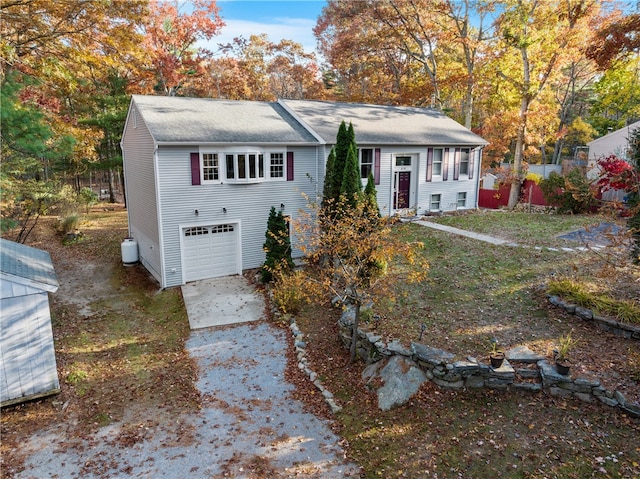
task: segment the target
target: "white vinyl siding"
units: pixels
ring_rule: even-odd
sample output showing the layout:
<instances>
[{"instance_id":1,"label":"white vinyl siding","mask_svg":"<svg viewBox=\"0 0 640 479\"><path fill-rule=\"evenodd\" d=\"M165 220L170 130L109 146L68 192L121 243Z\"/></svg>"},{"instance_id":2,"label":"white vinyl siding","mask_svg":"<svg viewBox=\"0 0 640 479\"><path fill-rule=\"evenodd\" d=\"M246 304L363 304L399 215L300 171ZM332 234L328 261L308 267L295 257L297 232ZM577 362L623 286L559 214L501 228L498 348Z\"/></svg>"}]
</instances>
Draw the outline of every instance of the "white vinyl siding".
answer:
<instances>
[{"instance_id":1,"label":"white vinyl siding","mask_svg":"<svg viewBox=\"0 0 640 479\"><path fill-rule=\"evenodd\" d=\"M240 225L241 243L241 269L260 267L264 261L263 247L269 211L272 206L279 209L281 204L285 205L283 213L293 215L294 221L298 211L308 205L302 193L314 200L318 188L322 189L322 183L318 186L315 181L319 174L316 167L316 147L280 148L286 159L286 151L294 151L295 182L272 181L244 184L234 183L191 185L190 153L198 151L198 145L180 147L162 146L158 149L159 187L163 213L163 229L166 287L180 285L183 281L182 260L180 246L181 227L232 223ZM294 248L294 255L301 253Z\"/></svg>"},{"instance_id":2,"label":"white vinyl siding","mask_svg":"<svg viewBox=\"0 0 640 479\"><path fill-rule=\"evenodd\" d=\"M158 281L162 283L157 196L154 160L154 142L142 118L140 118L137 110L134 106L130 111L123 137L123 156L124 160L125 192L127 199L127 209L129 221L130 235L138 242L139 259Z\"/></svg>"},{"instance_id":3,"label":"white vinyl siding","mask_svg":"<svg viewBox=\"0 0 640 479\"><path fill-rule=\"evenodd\" d=\"M464 193L466 196L464 208L473 208L477 207L479 169L481 160L480 149L462 148L460 158L461 158L459 179L454 180L455 156L455 147L442 147L443 155L443 161L442 172L445 168L444 161L448 162L446 166L448 173L446 181L442 175L438 176L435 173L435 161L433 164L432 177L431 181L426 181L427 155L427 147L421 156L420 163L420 171L417 208L418 214L427 213L432 210L431 205L432 195L436 194L440 195L440 211L447 212L461 208L460 203L461 197L458 195ZM463 174L463 157L462 153L465 149L469 151L468 159L473 155L472 161L466 160L468 167L473 166L473 179L468 178L469 169ZM439 147L433 148L435 158L435 152Z\"/></svg>"}]
</instances>

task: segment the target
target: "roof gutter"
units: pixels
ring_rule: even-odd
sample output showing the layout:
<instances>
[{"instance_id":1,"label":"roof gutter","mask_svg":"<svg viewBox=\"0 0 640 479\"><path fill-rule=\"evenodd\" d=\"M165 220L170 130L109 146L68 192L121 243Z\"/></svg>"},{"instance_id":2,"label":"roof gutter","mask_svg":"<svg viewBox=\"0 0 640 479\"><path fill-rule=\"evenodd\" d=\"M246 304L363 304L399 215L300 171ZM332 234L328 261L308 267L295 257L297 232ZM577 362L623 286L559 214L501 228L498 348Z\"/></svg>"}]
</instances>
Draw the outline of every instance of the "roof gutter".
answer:
<instances>
[{"instance_id":1,"label":"roof gutter","mask_svg":"<svg viewBox=\"0 0 640 479\"><path fill-rule=\"evenodd\" d=\"M196 140L192 141L155 141L156 149L160 146L190 146L194 145L205 146L225 146L225 147L242 145L278 146L318 146L318 143L314 142L258 142L252 141L244 142L203 142Z\"/></svg>"}]
</instances>

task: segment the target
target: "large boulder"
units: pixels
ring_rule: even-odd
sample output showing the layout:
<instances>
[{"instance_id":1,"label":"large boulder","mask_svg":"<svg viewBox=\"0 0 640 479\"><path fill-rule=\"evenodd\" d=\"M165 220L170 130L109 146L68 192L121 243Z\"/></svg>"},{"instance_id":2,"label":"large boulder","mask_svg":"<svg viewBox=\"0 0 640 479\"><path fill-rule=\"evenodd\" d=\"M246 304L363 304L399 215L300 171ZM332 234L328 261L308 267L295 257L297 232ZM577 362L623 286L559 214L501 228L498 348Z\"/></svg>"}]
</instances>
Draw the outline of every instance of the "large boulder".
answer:
<instances>
[{"instance_id":1,"label":"large boulder","mask_svg":"<svg viewBox=\"0 0 640 479\"><path fill-rule=\"evenodd\" d=\"M406 357L396 355L386 360L377 362L369 366L364 370L362 375L368 386L373 388L377 388L378 406L382 411L387 411L393 408L404 404L417 392L419 388L426 379L425 374L414 361Z\"/></svg>"}]
</instances>

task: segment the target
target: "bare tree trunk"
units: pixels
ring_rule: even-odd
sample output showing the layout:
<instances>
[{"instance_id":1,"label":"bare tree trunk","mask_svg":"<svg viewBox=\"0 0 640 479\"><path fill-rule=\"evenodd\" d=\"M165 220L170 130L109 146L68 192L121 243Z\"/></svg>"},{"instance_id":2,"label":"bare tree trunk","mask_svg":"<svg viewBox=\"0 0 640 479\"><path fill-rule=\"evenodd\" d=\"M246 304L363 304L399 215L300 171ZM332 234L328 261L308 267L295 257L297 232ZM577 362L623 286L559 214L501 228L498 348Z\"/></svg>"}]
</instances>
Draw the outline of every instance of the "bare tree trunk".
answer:
<instances>
[{"instance_id":1,"label":"bare tree trunk","mask_svg":"<svg viewBox=\"0 0 640 479\"><path fill-rule=\"evenodd\" d=\"M116 202L114 189L114 178L113 169L110 168L108 171L108 182L110 199L110 203L114 203Z\"/></svg>"},{"instance_id":2,"label":"bare tree trunk","mask_svg":"<svg viewBox=\"0 0 640 479\"><path fill-rule=\"evenodd\" d=\"M519 200L520 192L520 186L523 162L523 154L526 130L527 116L529 105L529 101L527 97L523 96L520 109L518 130L515 149L513 169L513 176L508 203L508 208L511 209L515 208Z\"/></svg>"},{"instance_id":3,"label":"bare tree trunk","mask_svg":"<svg viewBox=\"0 0 640 479\"><path fill-rule=\"evenodd\" d=\"M355 362L357 353L357 348L358 332L361 306L359 301L356 301L355 308L355 316L354 321L352 327L352 333L350 349L350 363L352 364Z\"/></svg>"}]
</instances>

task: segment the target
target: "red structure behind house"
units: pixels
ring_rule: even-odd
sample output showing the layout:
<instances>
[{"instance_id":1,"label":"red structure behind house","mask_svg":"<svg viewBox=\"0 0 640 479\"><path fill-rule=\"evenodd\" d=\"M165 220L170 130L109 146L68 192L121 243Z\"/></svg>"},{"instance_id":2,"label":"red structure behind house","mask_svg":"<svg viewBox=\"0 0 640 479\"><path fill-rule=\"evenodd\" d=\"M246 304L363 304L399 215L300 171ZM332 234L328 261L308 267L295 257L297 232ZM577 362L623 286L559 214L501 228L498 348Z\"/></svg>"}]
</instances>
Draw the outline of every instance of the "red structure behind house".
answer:
<instances>
[{"instance_id":1,"label":"red structure behind house","mask_svg":"<svg viewBox=\"0 0 640 479\"><path fill-rule=\"evenodd\" d=\"M510 184L501 184L498 189L480 189L479 192L478 206L482 208L497 209L507 206L510 192ZM543 193L538 184L531 180L525 180L521 192L521 202L528 204L530 201L532 205L547 206Z\"/></svg>"}]
</instances>

